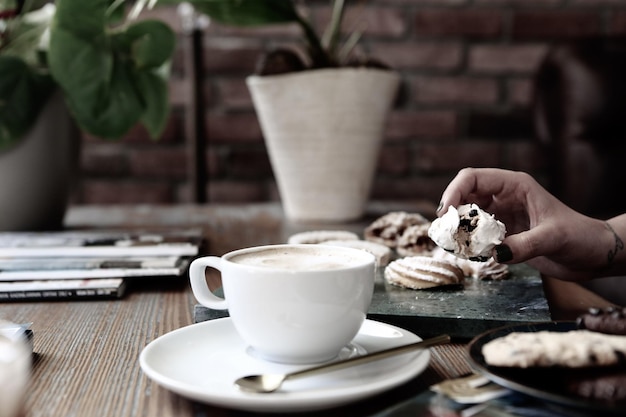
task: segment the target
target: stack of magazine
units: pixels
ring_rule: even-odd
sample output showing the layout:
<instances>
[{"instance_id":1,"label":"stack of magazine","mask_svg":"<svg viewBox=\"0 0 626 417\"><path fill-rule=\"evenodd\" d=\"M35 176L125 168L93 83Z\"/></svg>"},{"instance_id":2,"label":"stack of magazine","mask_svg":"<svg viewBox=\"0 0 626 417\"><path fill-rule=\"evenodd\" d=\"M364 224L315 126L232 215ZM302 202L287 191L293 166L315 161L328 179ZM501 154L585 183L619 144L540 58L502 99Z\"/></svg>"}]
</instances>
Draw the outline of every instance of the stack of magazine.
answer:
<instances>
[{"instance_id":1,"label":"stack of magazine","mask_svg":"<svg viewBox=\"0 0 626 417\"><path fill-rule=\"evenodd\" d=\"M183 277L192 258L198 255L202 241L202 232L197 229L184 230L151 231L89 230L52 232L0 232L0 302L25 300L105 298L119 298L124 295L128 280L149 277Z\"/></svg>"}]
</instances>

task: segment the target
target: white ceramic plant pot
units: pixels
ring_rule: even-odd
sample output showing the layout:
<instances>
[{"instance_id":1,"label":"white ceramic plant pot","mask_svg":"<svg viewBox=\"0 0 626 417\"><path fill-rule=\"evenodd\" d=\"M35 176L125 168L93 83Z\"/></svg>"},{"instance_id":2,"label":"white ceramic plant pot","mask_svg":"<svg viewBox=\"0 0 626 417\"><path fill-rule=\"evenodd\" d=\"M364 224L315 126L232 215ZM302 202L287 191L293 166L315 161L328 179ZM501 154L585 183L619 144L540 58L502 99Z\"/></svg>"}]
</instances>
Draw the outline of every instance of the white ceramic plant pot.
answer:
<instances>
[{"instance_id":1,"label":"white ceramic plant pot","mask_svg":"<svg viewBox=\"0 0 626 417\"><path fill-rule=\"evenodd\" d=\"M15 145L0 152L0 231L35 231L61 228L68 203L78 158L79 133L66 107L61 94L57 93L48 101L32 129Z\"/></svg>"},{"instance_id":2,"label":"white ceramic plant pot","mask_svg":"<svg viewBox=\"0 0 626 417\"><path fill-rule=\"evenodd\" d=\"M339 68L314 70L271 76L249 76L247 81L265 140L286 216L293 221L343 221L356 219L362 216L368 199L375 170L387 116L395 98L400 79L396 72L376 69Z\"/></svg>"}]
</instances>

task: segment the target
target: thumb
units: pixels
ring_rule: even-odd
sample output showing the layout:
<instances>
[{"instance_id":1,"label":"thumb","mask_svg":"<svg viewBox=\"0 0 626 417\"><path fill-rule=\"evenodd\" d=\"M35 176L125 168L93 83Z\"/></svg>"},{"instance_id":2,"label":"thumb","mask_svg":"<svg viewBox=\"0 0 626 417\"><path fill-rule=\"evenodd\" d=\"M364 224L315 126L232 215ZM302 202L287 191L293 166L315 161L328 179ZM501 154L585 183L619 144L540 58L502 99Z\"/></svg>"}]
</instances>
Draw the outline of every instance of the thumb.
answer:
<instances>
[{"instance_id":1,"label":"thumb","mask_svg":"<svg viewBox=\"0 0 626 417\"><path fill-rule=\"evenodd\" d=\"M500 263L507 263L514 264L521 263L538 256L550 253L550 244L545 238L546 234L538 227L533 229L512 235L506 237L501 244L495 247L493 255L496 261Z\"/></svg>"}]
</instances>

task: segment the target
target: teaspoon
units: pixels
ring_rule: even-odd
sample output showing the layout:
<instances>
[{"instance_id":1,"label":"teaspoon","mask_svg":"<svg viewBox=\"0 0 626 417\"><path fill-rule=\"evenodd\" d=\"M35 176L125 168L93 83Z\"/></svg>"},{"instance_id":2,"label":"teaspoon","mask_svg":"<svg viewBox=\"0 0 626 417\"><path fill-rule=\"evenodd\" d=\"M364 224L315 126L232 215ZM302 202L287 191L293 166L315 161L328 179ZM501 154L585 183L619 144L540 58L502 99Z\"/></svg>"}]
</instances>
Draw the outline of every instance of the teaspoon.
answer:
<instances>
[{"instance_id":1,"label":"teaspoon","mask_svg":"<svg viewBox=\"0 0 626 417\"><path fill-rule=\"evenodd\" d=\"M333 371L382 359L395 355L435 345L448 343L451 338L447 335L441 335L429 339L376 352L351 358L346 360L324 364L317 366L286 374L271 374L251 375L239 378L235 381L235 385L239 387L242 391L260 393L270 393L275 391L287 380L313 375L324 372Z\"/></svg>"}]
</instances>

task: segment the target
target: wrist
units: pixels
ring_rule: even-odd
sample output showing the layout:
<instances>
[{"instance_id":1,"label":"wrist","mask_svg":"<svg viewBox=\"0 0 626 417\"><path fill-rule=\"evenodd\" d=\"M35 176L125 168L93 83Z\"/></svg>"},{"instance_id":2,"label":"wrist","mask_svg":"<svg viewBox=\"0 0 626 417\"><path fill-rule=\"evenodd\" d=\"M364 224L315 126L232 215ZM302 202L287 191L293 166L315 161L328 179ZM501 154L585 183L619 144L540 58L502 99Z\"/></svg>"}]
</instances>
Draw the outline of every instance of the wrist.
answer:
<instances>
[{"instance_id":1,"label":"wrist","mask_svg":"<svg viewBox=\"0 0 626 417\"><path fill-rule=\"evenodd\" d=\"M605 264L604 271L611 272L622 269L619 265L623 263L624 257L626 256L624 240L622 237L624 235L624 231L620 229L621 222L618 222L613 219L610 219L604 222L604 227L608 233L607 241L607 245L605 248Z\"/></svg>"}]
</instances>

